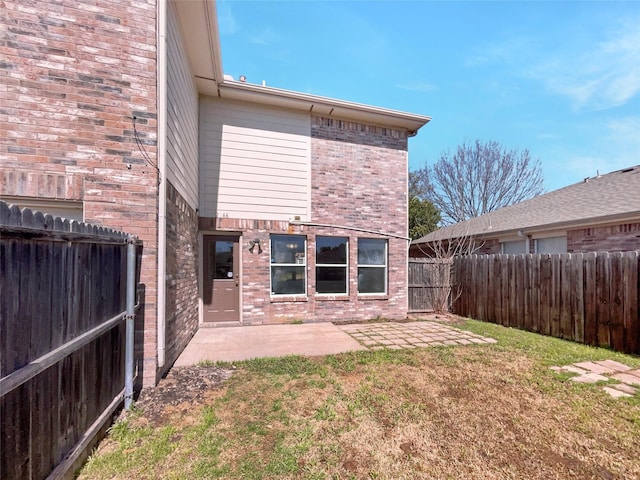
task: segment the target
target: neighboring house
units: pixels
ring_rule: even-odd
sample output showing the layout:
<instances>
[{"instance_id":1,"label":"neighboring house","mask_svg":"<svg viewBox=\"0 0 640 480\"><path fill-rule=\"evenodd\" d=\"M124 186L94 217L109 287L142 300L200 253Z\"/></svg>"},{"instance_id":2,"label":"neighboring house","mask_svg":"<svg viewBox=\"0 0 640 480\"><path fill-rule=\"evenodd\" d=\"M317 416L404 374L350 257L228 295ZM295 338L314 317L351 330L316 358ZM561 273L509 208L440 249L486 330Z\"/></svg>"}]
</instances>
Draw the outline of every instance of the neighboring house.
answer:
<instances>
[{"instance_id":1,"label":"neighboring house","mask_svg":"<svg viewBox=\"0 0 640 480\"><path fill-rule=\"evenodd\" d=\"M238 325L283 322L405 317L407 312L407 142L430 118L422 116L235 81L223 76L214 1L97 0L93 2L9 0L3 3L3 46L0 165L0 197L15 204L132 233L144 242L141 309L136 329L140 372L145 385L152 386L174 361L201 324Z\"/></svg>"},{"instance_id":2,"label":"neighboring house","mask_svg":"<svg viewBox=\"0 0 640 480\"><path fill-rule=\"evenodd\" d=\"M431 246L457 240L472 241L476 249L475 253L485 254L508 253L578 253L600 251L616 252L640 249L640 165L589 178L583 181L436 231L411 242L410 257L432 256Z\"/></svg>"}]
</instances>

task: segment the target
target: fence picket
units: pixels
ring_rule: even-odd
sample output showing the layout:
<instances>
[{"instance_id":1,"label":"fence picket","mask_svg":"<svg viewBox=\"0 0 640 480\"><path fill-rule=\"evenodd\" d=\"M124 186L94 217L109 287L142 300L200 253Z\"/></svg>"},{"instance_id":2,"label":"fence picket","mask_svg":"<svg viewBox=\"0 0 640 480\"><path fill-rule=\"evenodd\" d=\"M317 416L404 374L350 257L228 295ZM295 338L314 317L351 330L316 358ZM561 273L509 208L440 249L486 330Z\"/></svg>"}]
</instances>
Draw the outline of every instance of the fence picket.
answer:
<instances>
[{"instance_id":1,"label":"fence picket","mask_svg":"<svg viewBox=\"0 0 640 480\"><path fill-rule=\"evenodd\" d=\"M605 346L628 353L640 354L640 257L640 251L611 254L606 252L579 254L547 254L518 256L510 255L470 256L457 258L454 263L456 287L462 290L461 301L454 303L455 313L509 326L514 326L587 344Z\"/></svg>"},{"instance_id":2,"label":"fence picket","mask_svg":"<svg viewBox=\"0 0 640 480\"><path fill-rule=\"evenodd\" d=\"M88 428L99 418L108 418L117 399L124 386L124 321L116 321L125 315L126 237L115 232L66 221L0 202L0 339L0 431L3 437L0 452L0 469L3 478L39 479L47 477L75 447L80 438L98 433ZM85 336L86 342L79 348L75 345L92 326L100 326L95 334L91 332Z\"/></svg>"},{"instance_id":3,"label":"fence picket","mask_svg":"<svg viewBox=\"0 0 640 480\"><path fill-rule=\"evenodd\" d=\"M574 330L572 312L572 305L571 298L573 294L572 287L574 280L572 277L572 269L571 254L558 256L560 264L560 313L559 317L560 325L560 332L561 338L568 339L573 339Z\"/></svg>"},{"instance_id":4,"label":"fence picket","mask_svg":"<svg viewBox=\"0 0 640 480\"><path fill-rule=\"evenodd\" d=\"M622 253L618 252L610 255L610 272L609 295L609 317L608 321L609 329L609 344L613 349L618 350L623 349L624 343L623 304L623 260Z\"/></svg>"},{"instance_id":5,"label":"fence picket","mask_svg":"<svg viewBox=\"0 0 640 480\"><path fill-rule=\"evenodd\" d=\"M610 344L610 327L609 323L610 309L610 291L609 287L610 281L610 255L606 252L596 257L596 289L597 301L596 308L597 332L596 345L606 345Z\"/></svg>"},{"instance_id":6,"label":"fence picket","mask_svg":"<svg viewBox=\"0 0 640 480\"><path fill-rule=\"evenodd\" d=\"M624 343L627 350L633 352L640 352L640 265L639 261L640 251L634 252L626 252L623 259L624 264L622 286L623 284L623 327L625 334Z\"/></svg>"},{"instance_id":7,"label":"fence picket","mask_svg":"<svg viewBox=\"0 0 640 480\"><path fill-rule=\"evenodd\" d=\"M569 288L572 293L571 297L571 308L573 331L572 337L576 342L584 343L584 298L584 268L583 270L584 261L583 254L571 254L571 274L572 282Z\"/></svg>"}]
</instances>

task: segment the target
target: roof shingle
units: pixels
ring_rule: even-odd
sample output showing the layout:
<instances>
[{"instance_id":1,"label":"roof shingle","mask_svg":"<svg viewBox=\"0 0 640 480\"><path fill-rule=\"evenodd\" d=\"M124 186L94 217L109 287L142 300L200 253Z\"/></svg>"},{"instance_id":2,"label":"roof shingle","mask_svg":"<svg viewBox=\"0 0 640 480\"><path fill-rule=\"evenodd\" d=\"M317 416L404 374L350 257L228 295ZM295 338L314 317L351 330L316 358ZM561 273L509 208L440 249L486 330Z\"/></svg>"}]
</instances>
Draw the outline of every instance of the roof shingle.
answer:
<instances>
[{"instance_id":1,"label":"roof shingle","mask_svg":"<svg viewBox=\"0 0 640 480\"><path fill-rule=\"evenodd\" d=\"M414 244L464 236L494 236L498 234L528 229L540 230L549 228L594 223L623 216L640 217L640 165L627 168L591 178L587 178L583 181L486 214L463 222L440 229L412 242Z\"/></svg>"}]
</instances>

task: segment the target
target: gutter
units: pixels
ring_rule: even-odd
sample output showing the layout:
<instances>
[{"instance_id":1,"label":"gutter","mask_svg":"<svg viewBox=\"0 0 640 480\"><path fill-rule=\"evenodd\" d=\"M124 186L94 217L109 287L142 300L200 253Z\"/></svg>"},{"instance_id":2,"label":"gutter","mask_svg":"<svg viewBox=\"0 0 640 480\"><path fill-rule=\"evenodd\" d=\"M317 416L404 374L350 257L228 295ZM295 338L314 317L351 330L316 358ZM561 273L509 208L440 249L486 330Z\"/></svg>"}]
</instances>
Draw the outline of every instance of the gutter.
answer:
<instances>
[{"instance_id":1,"label":"gutter","mask_svg":"<svg viewBox=\"0 0 640 480\"><path fill-rule=\"evenodd\" d=\"M502 236L518 236L519 232L525 235L533 235L539 232L546 232L556 230L569 230L599 226L603 226L625 222L635 223L640 222L640 211L635 211L577 220L567 220L548 224L525 226L500 230L488 229L479 232L458 234L457 232L448 233L440 231L445 229L437 230L429 234L430 235L440 232L439 238L419 239L412 241L412 244L417 245L430 242L463 237L490 238Z\"/></svg>"},{"instance_id":2,"label":"gutter","mask_svg":"<svg viewBox=\"0 0 640 480\"><path fill-rule=\"evenodd\" d=\"M298 92L267 86L253 84L232 80L223 80L217 83L218 95L223 98L249 101L254 103L285 107L309 112L314 115L352 119L372 122L384 126L401 127L407 129L409 137L415 136L420 128L430 121L432 117L363 104Z\"/></svg>"},{"instance_id":3,"label":"gutter","mask_svg":"<svg viewBox=\"0 0 640 480\"><path fill-rule=\"evenodd\" d=\"M401 239L409 242L412 238L399 235L393 233L389 233L368 229L361 228L357 227L340 225L332 224L327 224L310 222L302 221L294 220L296 221L289 221L289 225L296 226L322 227L329 228L342 229L367 233L379 235L388 237Z\"/></svg>"},{"instance_id":4,"label":"gutter","mask_svg":"<svg viewBox=\"0 0 640 480\"><path fill-rule=\"evenodd\" d=\"M158 214L157 271L157 367L162 368L165 363L165 336L166 320L165 316L166 274L166 204L167 200L166 169L167 82L167 11L168 5L167 0L158 0L158 29L157 76L158 80L157 87L157 101L158 109L157 114L158 146L157 150L159 183L158 190Z\"/></svg>"}]
</instances>

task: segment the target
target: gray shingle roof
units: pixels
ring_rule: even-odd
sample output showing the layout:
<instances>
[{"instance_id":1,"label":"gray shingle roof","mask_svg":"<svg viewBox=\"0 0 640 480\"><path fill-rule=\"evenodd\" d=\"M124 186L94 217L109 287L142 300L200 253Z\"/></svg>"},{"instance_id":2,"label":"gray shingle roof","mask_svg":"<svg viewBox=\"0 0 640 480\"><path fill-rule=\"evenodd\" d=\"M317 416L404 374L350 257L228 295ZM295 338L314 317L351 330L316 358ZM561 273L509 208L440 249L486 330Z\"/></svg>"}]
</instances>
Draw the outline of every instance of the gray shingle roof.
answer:
<instances>
[{"instance_id":1,"label":"gray shingle roof","mask_svg":"<svg viewBox=\"0 0 640 480\"><path fill-rule=\"evenodd\" d=\"M489 213L463 222L440 229L412 242L416 244L442 239L464 236L491 236L519 230L541 230L549 228L588 224L624 216L637 217L640 222L640 165L631 167L584 180L580 182Z\"/></svg>"}]
</instances>

